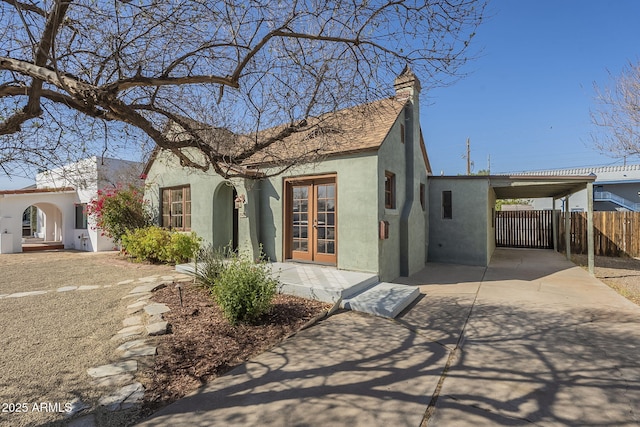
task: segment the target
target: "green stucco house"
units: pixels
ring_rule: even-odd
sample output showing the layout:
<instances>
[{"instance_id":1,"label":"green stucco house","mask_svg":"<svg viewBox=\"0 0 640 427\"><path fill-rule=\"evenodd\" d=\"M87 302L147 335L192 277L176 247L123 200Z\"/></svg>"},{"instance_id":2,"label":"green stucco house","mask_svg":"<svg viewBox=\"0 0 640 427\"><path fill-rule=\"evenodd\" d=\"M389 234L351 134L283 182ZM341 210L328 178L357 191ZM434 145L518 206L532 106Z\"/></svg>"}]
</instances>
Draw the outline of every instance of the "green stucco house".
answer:
<instances>
[{"instance_id":1,"label":"green stucco house","mask_svg":"<svg viewBox=\"0 0 640 427\"><path fill-rule=\"evenodd\" d=\"M156 151L146 168L147 197L158 210L161 225L184 231L194 231L206 241L218 246L228 245L257 257L261 249L271 261L296 261L335 266L341 269L375 273L384 281L413 274L425 267L428 254L428 178L431 172L423 141L419 118L420 82L408 68L394 81L396 93L394 97L336 112L324 119L326 134L332 134L331 120L340 121L340 129L333 131L340 144L322 144L320 161L298 165L275 177L248 179L225 179L213 172L205 172L181 166L177 158L168 151ZM293 134L281 143L285 152L300 143L314 144L315 134ZM242 166L268 174L275 166L264 157L258 160L251 158Z\"/></svg>"}]
</instances>

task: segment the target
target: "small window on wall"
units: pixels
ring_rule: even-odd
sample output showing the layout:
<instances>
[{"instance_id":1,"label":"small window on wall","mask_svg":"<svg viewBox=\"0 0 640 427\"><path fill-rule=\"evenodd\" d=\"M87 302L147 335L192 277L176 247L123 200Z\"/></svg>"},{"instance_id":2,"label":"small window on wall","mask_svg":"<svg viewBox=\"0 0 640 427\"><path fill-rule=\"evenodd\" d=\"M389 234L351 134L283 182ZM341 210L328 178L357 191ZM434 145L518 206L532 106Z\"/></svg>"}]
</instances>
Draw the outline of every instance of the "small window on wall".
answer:
<instances>
[{"instance_id":1,"label":"small window on wall","mask_svg":"<svg viewBox=\"0 0 640 427\"><path fill-rule=\"evenodd\" d=\"M421 183L420 186L420 195L419 193L420 199L420 203L423 211L427 210L426 209L426 188L425 184Z\"/></svg>"},{"instance_id":2,"label":"small window on wall","mask_svg":"<svg viewBox=\"0 0 640 427\"><path fill-rule=\"evenodd\" d=\"M395 209L396 205L395 196L396 198L395 189L395 174L387 171L385 174L384 189L385 209Z\"/></svg>"},{"instance_id":3,"label":"small window on wall","mask_svg":"<svg viewBox=\"0 0 640 427\"><path fill-rule=\"evenodd\" d=\"M168 188L162 189L161 199L162 197L161 210L162 226L166 228L182 231L189 231L191 228L191 208L190 185L178 187Z\"/></svg>"},{"instance_id":4,"label":"small window on wall","mask_svg":"<svg viewBox=\"0 0 640 427\"><path fill-rule=\"evenodd\" d=\"M442 194L442 211L443 219L452 219L452 192L450 191L443 191Z\"/></svg>"},{"instance_id":5,"label":"small window on wall","mask_svg":"<svg viewBox=\"0 0 640 427\"><path fill-rule=\"evenodd\" d=\"M75 229L87 229L87 209L86 211L87 204L75 204Z\"/></svg>"},{"instance_id":6,"label":"small window on wall","mask_svg":"<svg viewBox=\"0 0 640 427\"><path fill-rule=\"evenodd\" d=\"M400 131L401 143L405 144L405 126L406 125L402 124L400 126Z\"/></svg>"}]
</instances>

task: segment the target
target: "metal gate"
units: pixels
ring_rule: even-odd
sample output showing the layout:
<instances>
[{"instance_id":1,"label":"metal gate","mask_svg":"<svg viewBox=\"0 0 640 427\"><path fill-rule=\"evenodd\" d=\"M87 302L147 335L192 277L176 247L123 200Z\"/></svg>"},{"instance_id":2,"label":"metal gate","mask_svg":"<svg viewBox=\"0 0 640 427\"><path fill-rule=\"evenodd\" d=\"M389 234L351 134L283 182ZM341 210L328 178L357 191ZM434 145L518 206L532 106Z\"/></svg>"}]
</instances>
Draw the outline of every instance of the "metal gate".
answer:
<instances>
[{"instance_id":1,"label":"metal gate","mask_svg":"<svg viewBox=\"0 0 640 427\"><path fill-rule=\"evenodd\" d=\"M496 247L534 248L547 249L553 248L553 241L552 218L553 211L549 210L534 210L530 211L496 211L495 224Z\"/></svg>"}]
</instances>

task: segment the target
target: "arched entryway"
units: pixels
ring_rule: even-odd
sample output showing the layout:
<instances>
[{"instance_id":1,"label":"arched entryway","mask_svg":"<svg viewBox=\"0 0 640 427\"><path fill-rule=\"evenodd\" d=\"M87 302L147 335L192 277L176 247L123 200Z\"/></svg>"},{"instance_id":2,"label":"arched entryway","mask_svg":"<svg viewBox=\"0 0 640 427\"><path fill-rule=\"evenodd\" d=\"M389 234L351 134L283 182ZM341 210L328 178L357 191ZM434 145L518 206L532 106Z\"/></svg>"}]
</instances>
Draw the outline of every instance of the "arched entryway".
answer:
<instances>
[{"instance_id":1,"label":"arched entryway","mask_svg":"<svg viewBox=\"0 0 640 427\"><path fill-rule=\"evenodd\" d=\"M218 186L214 192L213 203L213 237L212 242L215 248L222 248L230 246L233 251L237 251L238 247L238 209L235 209L234 202L237 196L236 190L231 183L223 182Z\"/></svg>"},{"instance_id":2,"label":"arched entryway","mask_svg":"<svg viewBox=\"0 0 640 427\"><path fill-rule=\"evenodd\" d=\"M28 251L64 248L63 239L63 216L62 212L55 204L43 202L44 203L36 203L26 208L23 212L22 232L23 238L22 251ZM28 220L24 218L28 215ZM24 234L28 231L28 235Z\"/></svg>"}]
</instances>

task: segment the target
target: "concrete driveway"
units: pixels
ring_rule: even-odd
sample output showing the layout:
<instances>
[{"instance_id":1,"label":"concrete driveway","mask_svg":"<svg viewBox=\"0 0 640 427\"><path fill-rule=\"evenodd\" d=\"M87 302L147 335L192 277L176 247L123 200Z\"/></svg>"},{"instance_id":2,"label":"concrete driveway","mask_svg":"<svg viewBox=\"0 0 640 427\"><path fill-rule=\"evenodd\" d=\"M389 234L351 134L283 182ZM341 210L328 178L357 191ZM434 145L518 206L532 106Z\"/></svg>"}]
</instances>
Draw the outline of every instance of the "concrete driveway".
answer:
<instances>
[{"instance_id":1,"label":"concrete driveway","mask_svg":"<svg viewBox=\"0 0 640 427\"><path fill-rule=\"evenodd\" d=\"M163 410L142 424L147 426L170 425L371 426L476 426L480 425L609 426L640 426L640 309L553 251L498 249L489 268L434 264L403 282L420 286L424 296L395 321L352 313L340 313L303 332Z\"/></svg>"}]
</instances>

